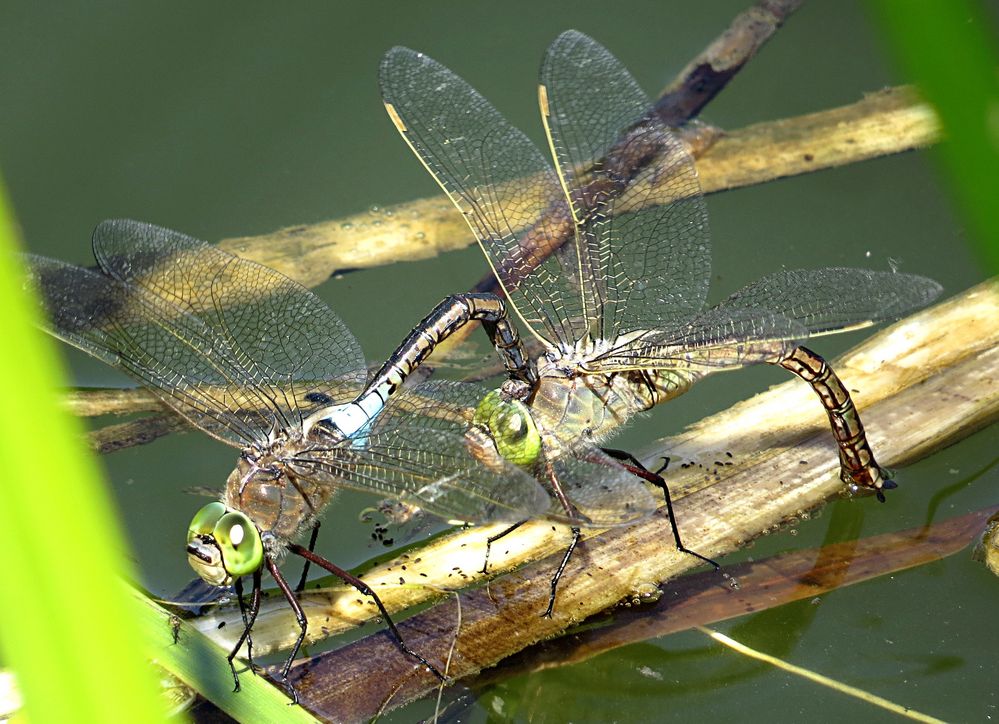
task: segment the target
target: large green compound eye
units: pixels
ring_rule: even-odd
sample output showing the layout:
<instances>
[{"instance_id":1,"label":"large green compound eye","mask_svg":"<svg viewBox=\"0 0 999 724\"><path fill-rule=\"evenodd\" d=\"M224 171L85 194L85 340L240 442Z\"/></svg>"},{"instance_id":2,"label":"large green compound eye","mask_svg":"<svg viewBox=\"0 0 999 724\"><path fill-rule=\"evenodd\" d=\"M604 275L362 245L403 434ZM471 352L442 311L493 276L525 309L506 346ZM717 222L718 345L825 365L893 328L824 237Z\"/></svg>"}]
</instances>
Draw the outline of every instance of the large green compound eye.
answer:
<instances>
[{"instance_id":1,"label":"large green compound eye","mask_svg":"<svg viewBox=\"0 0 999 724\"><path fill-rule=\"evenodd\" d=\"M206 505L197 512L188 527L187 542L190 543L198 536L211 536L219 520L225 514L226 510L224 503L217 501Z\"/></svg>"},{"instance_id":2,"label":"large green compound eye","mask_svg":"<svg viewBox=\"0 0 999 724\"><path fill-rule=\"evenodd\" d=\"M263 545L257 528L245 514L235 511L231 511L223 515L218 521L214 529L213 536L221 552L225 569L232 577L238 577L252 573L260 568L263 560Z\"/></svg>"},{"instance_id":3,"label":"large green compound eye","mask_svg":"<svg viewBox=\"0 0 999 724\"><path fill-rule=\"evenodd\" d=\"M517 465L525 466L533 464L539 458L541 450L541 437L528 407L521 401L503 399L499 390L493 390L485 396L476 409L472 423L485 427L492 438L500 455L505 459Z\"/></svg>"},{"instance_id":4,"label":"large green compound eye","mask_svg":"<svg viewBox=\"0 0 999 724\"><path fill-rule=\"evenodd\" d=\"M498 408L504 404L499 390L493 390L484 396L476 408L473 418L473 424L487 428L489 427L489 421Z\"/></svg>"}]
</instances>

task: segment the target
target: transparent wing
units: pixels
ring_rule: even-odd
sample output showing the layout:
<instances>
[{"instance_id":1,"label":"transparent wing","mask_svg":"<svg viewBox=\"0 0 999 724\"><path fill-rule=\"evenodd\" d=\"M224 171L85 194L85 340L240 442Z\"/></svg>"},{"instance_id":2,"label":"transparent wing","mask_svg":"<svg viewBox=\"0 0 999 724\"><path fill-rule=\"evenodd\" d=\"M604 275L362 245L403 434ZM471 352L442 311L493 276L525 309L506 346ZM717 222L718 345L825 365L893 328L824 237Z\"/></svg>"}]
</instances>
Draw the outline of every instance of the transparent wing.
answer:
<instances>
[{"instance_id":1,"label":"transparent wing","mask_svg":"<svg viewBox=\"0 0 999 724\"><path fill-rule=\"evenodd\" d=\"M757 310L785 316L803 325L810 337L899 318L932 302L942 291L941 285L929 278L911 274L860 269L832 267L814 270L783 270L767 276L734 293L714 308L720 310Z\"/></svg>"},{"instance_id":2,"label":"transparent wing","mask_svg":"<svg viewBox=\"0 0 999 724\"><path fill-rule=\"evenodd\" d=\"M590 447L576 450L551 462L552 470L573 507L579 512L590 525L600 527L627 524L652 513L660 506L660 500L643 481L597 448ZM562 507L552 509L548 516L566 522L572 522L572 518L565 515Z\"/></svg>"},{"instance_id":3,"label":"transparent wing","mask_svg":"<svg viewBox=\"0 0 999 724\"><path fill-rule=\"evenodd\" d=\"M337 485L395 498L445 519L476 523L499 521L515 522L546 515L552 506L549 495L534 477L514 465L498 460L486 467L471 451L465 434L473 411L465 402L480 399L485 392L474 386L446 383L423 385L398 393L369 429L328 450L308 450L296 456L294 462L333 476Z\"/></svg>"},{"instance_id":4,"label":"transparent wing","mask_svg":"<svg viewBox=\"0 0 999 724\"><path fill-rule=\"evenodd\" d=\"M855 329L902 316L933 301L943 289L936 281L916 275L845 268L826 268L815 270L784 270L770 275L738 291L685 324L647 335L617 350L612 350L593 362L594 367L603 371L636 367L667 369L704 367L709 368L736 367L758 362L776 362L801 341L810 337Z\"/></svg>"},{"instance_id":5,"label":"transparent wing","mask_svg":"<svg viewBox=\"0 0 999 724\"><path fill-rule=\"evenodd\" d=\"M682 141L651 114L651 102L624 66L598 42L575 30L561 34L548 49L541 70L542 115L559 172L577 224L576 235L588 325L595 337L610 341L623 332L660 329L691 317L703 308L710 282L710 243L707 214L693 159Z\"/></svg>"},{"instance_id":6,"label":"transparent wing","mask_svg":"<svg viewBox=\"0 0 999 724\"><path fill-rule=\"evenodd\" d=\"M536 336L551 345L580 338L585 331L582 295L580 261L575 242L575 228L562 190L548 161L525 135L513 126L482 96L450 70L425 55L398 46L388 52L381 63L380 79L384 104L400 133L466 218L515 310Z\"/></svg>"},{"instance_id":7,"label":"transparent wing","mask_svg":"<svg viewBox=\"0 0 999 724\"><path fill-rule=\"evenodd\" d=\"M370 427L344 444L325 450L309 450L295 456L295 464L308 466L327 475L339 485L401 500L444 518L475 523L498 521L516 522L534 517L597 526L617 526L647 515L659 507L657 498L642 481L596 448L581 446L550 462L550 474L541 463L529 472L494 455L483 456L469 432L474 407L487 391L473 384L428 383L400 393ZM582 516L570 515L552 495L551 476L555 477L573 508Z\"/></svg>"},{"instance_id":8,"label":"transparent wing","mask_svg":"<svg viewBox=\"0 0 999 724\"><path fill-rule=\"evenodd\" d=\"M309 290L273 269L235 256L214 246L172 230L129 220L115 220L99 224L94 235L94 252L99 264L110 276L143 289L203 321L238 359L245 378L266 386L281 382L336 379L366 369L363 354L352 334L332 310Z\"/></svg>"},{"instance_id":9,"label":"transparent wing","mask_svg":"<svg viewBox=\"0 0 999 724\"><path fill-rule=\"evenodd\" d=\"M95 252L104 274L40 257L31 257L32 275L49 312L52 333L120 369L157 393L161 399L211 435L236 446L265 443L271 430L299 423L304 415L324 404L356 394L363 385L363 359L357 344L339 319L314 295L276 272L228 254L195 239L154 226L131 221L112 221L101 224L94 233Z\"/></svg>"},{"instance_id":10,"label":"transparent wing","mask_svg":"<svg viewBox=\"0 0 999 724\"><path fill-rule=\"evenodd\" d=\"M644 482L598 448L577 436L559 442L561 453L555 454L548 448L545 453L551 464L550 473L544 469L544 463L539 464L533 474L551 495L552 487L549 475L554 475L572 506L594 526L613 526L629 522L649 514L659 506L659 498ZM423 400L430 398L434 401L419 408L419 414L435 418L434 427L453 433L465 433L470 425L475 408L487 392L482 386L465 383L429 382L416 388ZM571 523L560 503L553 496L544 517ZM403 401L403 408L414 404L410 398Z\"/></svg>"}]
</instances>

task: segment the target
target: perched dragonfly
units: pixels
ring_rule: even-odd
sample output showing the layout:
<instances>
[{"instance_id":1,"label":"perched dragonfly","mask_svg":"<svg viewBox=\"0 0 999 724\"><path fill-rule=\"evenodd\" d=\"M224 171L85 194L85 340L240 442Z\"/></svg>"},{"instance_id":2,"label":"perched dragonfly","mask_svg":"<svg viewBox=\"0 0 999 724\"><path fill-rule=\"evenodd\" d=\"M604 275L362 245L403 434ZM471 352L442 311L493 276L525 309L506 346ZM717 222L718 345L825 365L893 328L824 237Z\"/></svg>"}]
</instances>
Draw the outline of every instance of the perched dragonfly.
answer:
<instances>
[{"instance_id":1,"label":"perched dragonfly","mask_svg":"<svg viewBox=\"0 0 999 724\"><path fill-rule=\"evenodd\" d=\"M544 347L495 403L521 406L528 413L534 436L526 436L513 455L502 451L503 431L485 426L506 458L521 464L583 444L600 444L633 415L679 395L708 373L759 363L777 364L804 379L816 392L827 413L839 451L842 480L853 490L872 490L883 501L883 490L896 486L874 458L859 416L845 386L820 356L801 345L802 339L855 329L900 316L933 300L942 289L935 281L915 275L844 268L779 271L709 307L710 249L707 212L692 156L682 138L659 119L655 108L623 65L601 45L577 31L567 31L551 43L542 65L538 100L554 169L533 143L458 75L425 55L400 46L390 50L382 60L380 78L386 110L402 136L465 217L514 312ZM675 543L684 550L666 489L663 485ZM563 480L551 478L556 494Z\"/></svg>"},{"instance_id":2,"label":"perched dragonfly","mask_svg":"<svg viewBox=\"0 0 999 724\"><path fill-rule=\"evenodd\" d=\"M374 396L382 403L379 415L358 416L356 398L365 386L366 368L360 348L342 321L311 292L275 271L179 233L136 221L116 220L100 223L92 237L99 269L87 269L39 256L29 256L32 282L42 295L51 320L51 333L132 376L193 425L242 452L220 499L197 511L187 533L187 554L192 567L208 584L234 588L243 607L242 576L252 576L252 594L242 635L228 657L237 691L240 684L233 661L251 631L260 604L262 568L269 571L297 616L301 632L280 674L283 682L307 632L306 617L278 566L288 551L324 568L373 600L398 648L444 680L440 670L406 645L377 595L363 581L313 552L319 517L341 486L391 497L445 518L471 522L512 521L543 515L552 507L548 493L534 478L505 460L486 466L469 454L466 431L484 390L452 383L426 383L404 391L373 384L361 405ZM314 533L308 548L294 542L311 527ZM473 305L465 312L489 322Z\"/></svg>"}]
</instances>

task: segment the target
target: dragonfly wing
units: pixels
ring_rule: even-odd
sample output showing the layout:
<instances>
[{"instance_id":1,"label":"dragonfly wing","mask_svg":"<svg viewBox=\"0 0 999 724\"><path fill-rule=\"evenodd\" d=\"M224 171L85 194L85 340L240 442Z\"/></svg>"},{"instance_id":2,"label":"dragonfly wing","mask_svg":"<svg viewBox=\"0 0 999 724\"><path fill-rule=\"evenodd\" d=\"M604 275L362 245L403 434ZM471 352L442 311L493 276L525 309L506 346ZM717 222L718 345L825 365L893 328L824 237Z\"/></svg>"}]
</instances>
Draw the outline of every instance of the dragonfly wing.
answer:
<instances>
[{"instance_id":1,"label":"dragonfly wing","mask_svg":"<svg viewBox=\"0 0 999 724\"><path fill-rule=\"evenodd\" d=\"M129 306L127 290L120 284L110 282L103 274L43 256L28 253L23 255L28 273L28 283L38 295L47 312L49 324L46 331L94 356L107 364L120 368L130 374L119 351L111 320L121 315L119 310Z\"/></svg>"},{"instance_id":2,"label":"dragonfly wing","mask_svg":"<svg viewBox=\"0 0 999 724\"><path fill-rule=\"evenodd\" d=\"M381 63L380 80L385 106L402 136L465 217L514 309L535 335L550 345L577 339L582 334L579 265L574 245L575 228L562 190L549 162L529 139L511 124L480 94L450 70L425 55L398 46L388 52ZM552 249L567 241L557 252Z\"/></svg>"},{"instance_id":3,"label":"dragonfly wing","mask_svg":"<svg viewBox=\"0 0 999 724\"><path fill-rule=\"evenodd\" d=\"M582 515L589 525L600 527L623 525L649 515L659 507L660 499L652 492L647 484L616 461L595 447L589 447L576 450L551 461L552 471L573 507ZM549 516L567 522L573 521L559 505Z\"/></svg>"},{"instance_id":4,"label":"dragonfly wing","mask_svg":"<svg viewBox=\"0 0 999 724\"><path fill-rule=\"evenodd\" d=\"M33 279L50 313L53 334L117 367L157 393L170 406L210 434L233 445L263 444L274 426L283 427L301 420L301 416L333 399L351 398L363 385L363 366L354 340L327 308L307 291L268 269L232 256L184 235L129 220L102 223L95 232L95 251L104 274L40 257L31 257ZM347 337L337 342L325 332L305 343L308 330L319 330L322 322L334 323L332 330ZM352 375L335 373L348 366L334 354L346 356L345 348L359 359ZM322 364L322 343L330 343L331 362ZM287 316L281 304L290 304L299 317L297 321ZM294 359L295 345L301 344L302 362ZM274 274L287 284L275 283Z\"/></svg>"},{"instance_id":5,"label":"dragonfly wing","mask_svg":"<svg viewBox=\"0 0 999 724\"><path fill-rule=\"evenodd\" d=\"M933 301L943 290L938 283L925 277L910 274L849 268L824 268L815 270L783 270L767 276L734 293L714 308L720 310L756 310L782 315L803 325L809 337L857 328L900 317Z\"/></svg>"},{"instance_id":6,"label":"dragonfly wing","mask_svg":"<svg viewBox=\"0 0 999 724\"><path fill-rule=\"evenodd\" d=\"M575 438L563 441L564 452L553 460L551 472L575 509L595 526L612 526L624 524L649 514L659 506L659 500L644 482L598 448ZM435 381L422 384L399 400L393 411L400 416L414 413L428 419L427 425L452 435L464 435L470 424L476 407L488 391L475 384ZM555 498L549 497L547 509L534 514L568 523L572 520ZM551 484L543 470L536 470L543 485L550 488ZM522 474L522 470L513 466L505 467Z\"/></svg>"},{"instance_id":7,"label":"dragonfly wing","mask_svg":"<svg viewBox=\"0 0 999 724\"><path fill-rule=\"evenodd\" d=\"M424 390L419 386L413 390L398 393L370 427L329 451L309 450L298 455L294 462L330 473L337 485L398 499L445 519L474 523L499 521L516 522L545 515L551 508L551 499L541 484L525 471L498 458L487 466L474 455L465 434L469 426L458 405L442 408L439 400L440 390Z\"/></svg>"},{"instance_id":8,"label":"dragonfly wing","mask_svg":"<svg viewBox=\"0 0 999 724\"><path fill-rule=\"evenodd\" d=\"M366 368L363 354L353 335L329 306L310 291L274 269L233 255L215 246L175 231L131 220L114 220L101 223L94 232L94 254L105 272L126 283L141 287L203 321L239 362L246 381L265 387L292 386L298 381L321 381L355 375ZM289 410L293 405L289 401L281 400Z\"/></svg>"},{"instance_id":9,"label":"dragonfly wing","mask_svg":"<svg viewBox=\"0 0 999 724\"><path fill-rule=\"evenodd\" d=\"M541 71L542 116L560 177L577 223L580 287L588 292L584 299L591 331L598 339L613 339L620 333L643 329L659 329L690 317L703 309L710 282L710 243L707 214L693 159L682 139L652 116L650 100L624 66L604 47L579 31L566 31L548 48Z\"/></svg>"},{"instance_id":10,"label":"dragonfly wing","mask_svg":"<svg viewBox=\"0 0 999 724\"><path fill-rule=\"evenodd\" d=\"M102 274L47 258L29 256L32 280L42 297L50 319L49 332L133 377L194 424L227 443L240 447L257 441L260 426L233 413L221 399L226 383L224 375L208 353L212 346L211 334L204 327L176 310L164 321L160 303ZM187 340L184 344L177 345L177 337Z\"/></svg>"},{"instance_id":11,"label":"dragonfly wing","mask_svg":"<svg viewBox=\"0 0 999 724\"><path fill-rule=\"evenodd\" d=\"M935 281L917 275L846 268L826 268L815 270L781 270L749 285L682 325L646 335L623 349L609 352L593 364L603 371L639 366L652 369L703 368L732 368L760 362L777 362L802 341L810 337L862 328L883 321L897 318L932 301L943 289Z\"/></svg>"}]
</instances>

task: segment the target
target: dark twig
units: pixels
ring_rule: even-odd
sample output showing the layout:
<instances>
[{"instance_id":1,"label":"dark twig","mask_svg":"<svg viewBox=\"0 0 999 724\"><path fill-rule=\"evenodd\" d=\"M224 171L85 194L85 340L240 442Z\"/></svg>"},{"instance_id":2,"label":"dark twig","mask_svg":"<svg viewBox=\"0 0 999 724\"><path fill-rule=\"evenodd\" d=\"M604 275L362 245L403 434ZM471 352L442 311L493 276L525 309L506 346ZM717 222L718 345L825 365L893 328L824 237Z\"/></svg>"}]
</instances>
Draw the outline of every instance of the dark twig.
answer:
<instances>
[{"instance_id":1,"label":"dark twig","mask_svg":"<svg viewBox=\"0 0 999 724\"><path fill-rule=\"evenodd\" d=\"M665 125L676 127L689 122L713 99L759 50L803 0L763 0L735 18L730 26L684 69L663 93L654 106L652 115ZM521 275L543 263L545 259L574 237L572 226L564 222L570 218L567 202L563 201L549 209L522 235L515 263L510 265ZM613 147L607 150L606 159L627 158L632 136L626 132ZM636 159L637 165L617 174L632 179L637 178L642 169L659 161L659 153ZM490 272L473 287L473 292L503 293L496 276ZM714 141L716 134L696 133L690 150L695 156L703 153ZM586 190L574 202L581 206L585 199L605 199L608 192L603 178L596 178L587 185L600 184L603 193ZM550 229L562 229L561 238L551 238ZM607 162L596 162L595 166L607 166ZM512 277L508 272L505 280L509 284ZM626 190L626 186L617 190L618 195Z\"/></svg>"},{"instance_id":2,"label":"dark twig","mask_svg":"<svg viewBox=\"0 0 999 724\"><path fill-rule=\"evenodd\" d=\"M800 6L804 0L761 0L752 7L735 17L729 27L688 64L663 91L655 105L658 118L668 125L679 126L698 116L700 112L731 80Z\"/></svg>"},{"instance_id":3,"label":"dark twig","mask_svg":"<svg viewBox=\"0 0 999 724\"><path fill-rule=\"evenodd\" d=\"M189 429L189 425L183 419L171 412L164 412L139 419L117 424L109 425L89 433L88 437L91 448L101 454L107 454L131 447L146 444L174 432Z\"/></svg>"}]
</instances>

